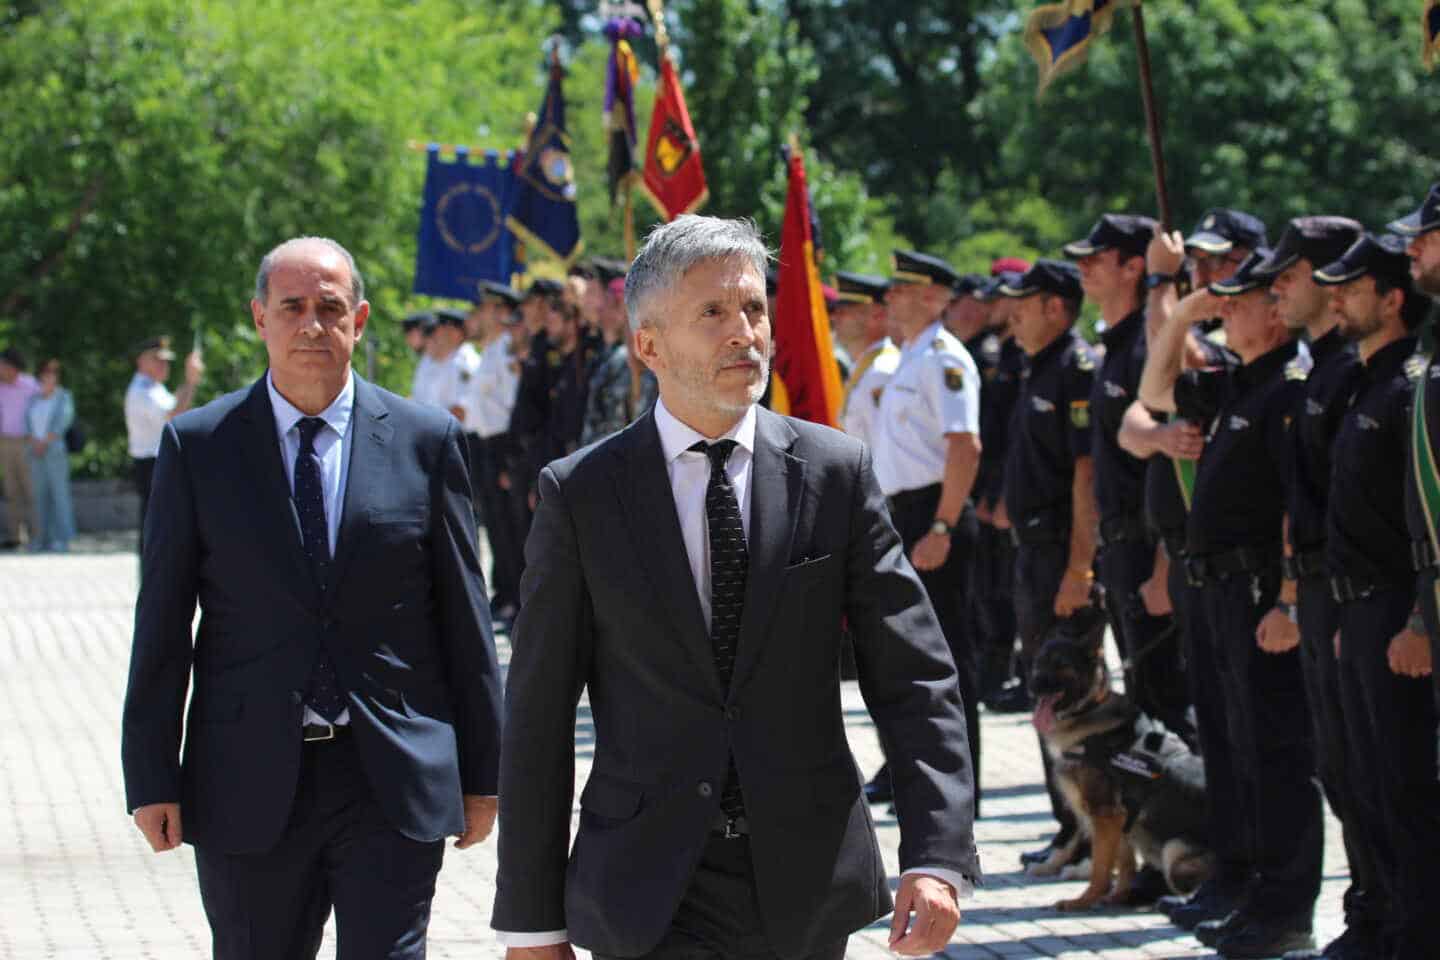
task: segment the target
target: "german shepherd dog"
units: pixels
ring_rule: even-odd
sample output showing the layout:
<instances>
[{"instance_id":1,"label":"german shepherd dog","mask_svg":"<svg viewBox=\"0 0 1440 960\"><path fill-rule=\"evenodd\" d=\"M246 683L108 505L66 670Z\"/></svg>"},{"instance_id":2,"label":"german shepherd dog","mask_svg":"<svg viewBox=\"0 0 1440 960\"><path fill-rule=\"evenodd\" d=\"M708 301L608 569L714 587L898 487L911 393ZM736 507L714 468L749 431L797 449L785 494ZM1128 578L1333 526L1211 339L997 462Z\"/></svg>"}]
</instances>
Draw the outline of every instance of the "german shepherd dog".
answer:
<instances>
[{"instance_id":1,"label":"german shepherd dog","mask_svg":"<svg viewBox=\"0 0 1440 960\"><path fill-rule=\"evenodd\" d=\"M1204 769L1200 759L1177 736L1146 716L1123 695L1112 692L1101 646L1103 626L1086 636L1053 635L1042 647L1032 667L1031 689L1036 701L1033 719L1054 766L1055 781L1081 826L1068 846L1057 850L1048 861L1031 868L1032 875L1052 876L1073 859L1083 839L1089 837L1092 853L1089 885L1079 897L1058 902L1057 909L1064 911L1089 909L1099 904L1118 905L1127 902L1136 871L1135 855L1161 872L1173 893L1191 894L1212 872L1214 863L1206 838Z\"/></svg>"}]
</instances>

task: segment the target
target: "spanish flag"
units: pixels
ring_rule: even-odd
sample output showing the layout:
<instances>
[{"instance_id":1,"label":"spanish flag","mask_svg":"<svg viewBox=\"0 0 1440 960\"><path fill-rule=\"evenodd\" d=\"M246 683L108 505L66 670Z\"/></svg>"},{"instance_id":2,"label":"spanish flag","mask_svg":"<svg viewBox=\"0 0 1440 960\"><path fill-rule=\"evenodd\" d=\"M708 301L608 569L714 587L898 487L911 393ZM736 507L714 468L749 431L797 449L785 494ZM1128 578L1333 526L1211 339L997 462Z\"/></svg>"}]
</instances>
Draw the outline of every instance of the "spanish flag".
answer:
<instances>
[{"instance_id":1,"label":"spanish flag","mask_svg":"<svg viewBox=\"0 0 1440 960\"><path fill-rule=\"evenodd\" d=\"M1064 0L1056 3L1046 3L1032 11L1027 21L1024 40L1039 68L1038 94L1042 95L1054 79L1083 62L1092 39L1110 31L1117 10L1139 5L1140 0Z\"/></svg>"},{"instance_id":2,"label":"spanish flag","mask_svg":"<svg viewBox=\"0 0 1440 960\"><path fill-rule=\"evenodd\" d=\"M1440 49L1440 0L1426 0L1422 16L1423 41L1422 48L1422 58L1427 71L1434 69L1437 53Z\"/></svg>"},{"instance_id":3,"label":"spanish flag","mask_svg":"<svg viewBox=\"0 0 1440 960\"><path fill-rule=\"evenodd\" d=\"M833 349L829 318L816 262L803 158L797 144L793 144L788 161L789 185L781 238L776 315L773 319L775 349L774 394L786 397L789 415L834 427L838 426L843 388Z\"/></svg>"},{"instance_id":4,"label":"spanish flag","mask_svg":"<svg viewBox=\"0 0 1440 960\"><path fill-rule=\"evenodd\" d=\"M660 75L644 159L642 189L667 222L682 214L695 212L708 201L709 193L698 142L677 73L667 52L660 59Z\"/></svg>"}]
</instances>

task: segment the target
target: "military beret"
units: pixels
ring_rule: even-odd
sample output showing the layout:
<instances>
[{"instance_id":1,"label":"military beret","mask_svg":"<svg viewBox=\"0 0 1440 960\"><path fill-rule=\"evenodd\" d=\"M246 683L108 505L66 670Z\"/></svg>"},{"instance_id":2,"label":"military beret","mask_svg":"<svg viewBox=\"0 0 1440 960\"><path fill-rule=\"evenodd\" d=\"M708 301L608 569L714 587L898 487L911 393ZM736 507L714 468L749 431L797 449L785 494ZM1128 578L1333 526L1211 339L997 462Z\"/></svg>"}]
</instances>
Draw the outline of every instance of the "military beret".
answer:
<instances>
[{"instance_id":1,"label":"military beret","mask_svg":"<svg viewBox=\"0 0 1440 960\"><path fill-rule=\"evenodd\" d=\"M1220 296L1233 296L1269 286L1275 278L1275 273L1263 272L1258 268L1272 255L1269 248L1262 247L1255 251L1245 259L1233 275L1228 279L1211 283L1208 288L1211 293Z\"/></svg>"},{"instance_id":2,"label":"military beret","mask_svg":"<svg viewBox=\"0 0 1440 960\"><path fill-rule=\"evenodd\" d=\"M1306 216L1289 220L1274 251L1257 269L1258 273L1273 275L1279 274L1302 258L1308 260L1312 268L1331 263L1340 257L1364 232L1363 226L1353 219L1337 216Z\"/></svg>"},{"instance_id":3,"label":"military beret","mask_svg":"<svg viewBox=\"0 0 1440 960\"><path fill-rule=\"evenodd\" d=\"M1421 206L1415 211L1397 220L1391 222L1388 227L1391 231L1406 237L1415 237L1433 230L1440 228L1440 182L1431 186L1427 196Z\"/></svg>"},{"instance_id":4,"label":"military beret","mask_svg":"<svg viewBox=\"0 0 1440 960\"><path fill-rule=\"evenodd\" d=\"M959 278L959 274L949 263L938 257L914 251L893 251L894 267L891 284L940 285L953 288Z\"/></svg>"},{"instance_id":5,"label":"military beret","mask_svg":"<svg viewBox=\"0 0 1440 960\"><path fill-rule=\"evenodd\" d=\"M871 275L840 271L835 274L835 285L838 301L842 303L861 303L872 304L882 302L890 282L885 278Z\"/></svg>"},{"instance_id":6,"label":"military beret","mask_svg":"<svg viewBox=\"0 0 1440 960\"><path fill-rule=\"evenodd\" d=\"M1366 233L1335 261L1315 270L1312 275L1316 283L1325 286L1334 286L1348 283L1367 275L1374 277L1388 286L1409 289L1411 284L1410 260L1405 251L1406 239L1392 234L1375 235Z\"/></svg>"},{"instance_id":7,"label":"military beret","mask_svg":"<svg viewBox=\"0 0 1440 960\"><path fill-rule=\"evenodd\" d=\"M991 277L998 277L1005 273L1013 273L1022 274L1031 267L1030 262L1018 257L1002 257L992 261L990 268Z\"/></svg>"},{"instance_id":8,"label":"military beret","mask_svg":"<svg viewBox=\"0 0 1440 960\"><path fill-rule=\"evenodd\" d=\"M1040 259L1028 270L1013 281L1002 280L998 290L999 294L1011 298L1024 298L1043 293L1052 294L1077 303L1084 300L1079 270L1073 263L1048 259Z\"/></svg>"},{"instance_id":9,"label":"military beret","mask_svg":"<svg viewBox=\"0 0 1440 960\"><path fill-rule=\"evenodd\" d=\"M1268 245L1265 223L1257 217L1245 212L1227 208L1215 208L1205 212L1192 234L1184 240L1185 248L1194 248L1210 254L1224 254L1239 246L1251 251Z\"/></svg>"},{"instance_id":10,"label":"military beret","mask_svg":"<svg viewBox=\"0 0 1440 960\"><path fill-rule=\"evenodd\" d=\"M1155 221L1150 217L1128 214L1104 214L1085 238L1065 245L1063 251L1070 259L1079 259L1111 249L1118 249L1128 257L1144 256L1156 227Z\"/></svg>"}]
</instances>

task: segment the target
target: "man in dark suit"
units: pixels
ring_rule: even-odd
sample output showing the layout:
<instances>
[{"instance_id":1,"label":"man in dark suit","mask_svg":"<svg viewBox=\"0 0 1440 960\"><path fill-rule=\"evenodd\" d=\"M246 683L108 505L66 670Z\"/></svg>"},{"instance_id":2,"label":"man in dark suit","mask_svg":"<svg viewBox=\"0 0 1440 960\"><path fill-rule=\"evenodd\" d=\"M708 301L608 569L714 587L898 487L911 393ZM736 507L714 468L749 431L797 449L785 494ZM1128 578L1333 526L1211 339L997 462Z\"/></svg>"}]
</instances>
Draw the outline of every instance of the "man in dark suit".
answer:
<instances>
[{"instance_id":1,"label":"man in dark suit","mask_svg":"<svg viewBox=\"0 0 1440 960\"><path fill-rule=\"evenodd\" d=\"M893 908L885 871L844 731L839 679L843 621L853 635L861 686L889 757L903 840L891 948L911 956L941 950L959 919L958 901L978 879L967 733L954 662L923 589L904 553L862 444L836 431L760 410L771 351L763 243L751 223L685 215L652 233L627 276L626 304L640 357L659 379L660 399L653 412L611 438L547 466L541 474L508 686L498 881L493 923L512 960L569 957L572 942L602 957L841 957L848 936ZM587 687L595 740L593 769L581 795L579 836L569 847L577 702Z\"/></svg>"},{"instance_id":2,"label":"man in dark suit","mask_svg":"<svg viewBox=\"0 0 1440 960\"><path fill-rule=\"evenodd\" d=\"M334 241L303 237L278 246L261 262L251 313L269 356L269 372L254 385L176 419L166 427L155 474L155 492L169 508L149 514L121 749L129 810L155 852L193 843L201 892L219 959L314 958L333 904L341 958L420 958L445 835L461 835L461 849L484 839L495 820L500 727L498 668L477 552L462 431L453 418L381 390L352 373L350 360L370 312L352 257ZM202 618L192 643L191 624L198 599Z\"/></svg>"}]
</instances>

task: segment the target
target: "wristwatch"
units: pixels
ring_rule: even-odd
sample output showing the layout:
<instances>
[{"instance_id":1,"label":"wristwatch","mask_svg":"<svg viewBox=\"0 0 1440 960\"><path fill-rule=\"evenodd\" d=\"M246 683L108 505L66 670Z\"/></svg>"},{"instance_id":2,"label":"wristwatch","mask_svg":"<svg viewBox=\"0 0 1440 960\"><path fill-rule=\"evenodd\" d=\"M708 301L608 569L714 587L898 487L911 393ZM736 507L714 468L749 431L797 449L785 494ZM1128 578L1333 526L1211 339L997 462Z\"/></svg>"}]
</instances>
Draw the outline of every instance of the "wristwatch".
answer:
<instances>
[{"instance_id":1,"label":"wristwatch","mask_svg":"<svg viewBox=\"0 0 1440 960\"><path fill-rule=\"evenodd\" d=\"M1145 281L1146 290L1153 290L1168 284L1172 284L1176 282L1179 277L1175 274L1152 273L1147 275Z\"/></svg>"},{"instance_id":2,"label":"wristwatch","mask_svg":"<svg viewBox=\"0 0 1440 960\"><path fill-rule=\"evenodd\" d=\"M929 531L932 534L942 536L948 536L952 533L953 527L945 521L937 518L932 524Z\"/></svg>"}]
</instances>

